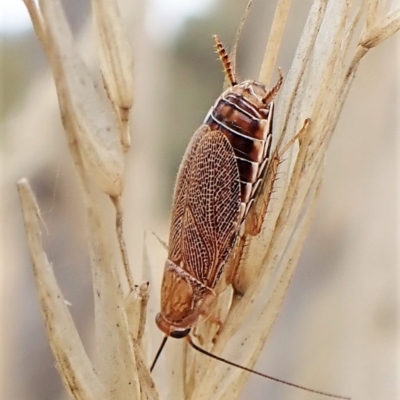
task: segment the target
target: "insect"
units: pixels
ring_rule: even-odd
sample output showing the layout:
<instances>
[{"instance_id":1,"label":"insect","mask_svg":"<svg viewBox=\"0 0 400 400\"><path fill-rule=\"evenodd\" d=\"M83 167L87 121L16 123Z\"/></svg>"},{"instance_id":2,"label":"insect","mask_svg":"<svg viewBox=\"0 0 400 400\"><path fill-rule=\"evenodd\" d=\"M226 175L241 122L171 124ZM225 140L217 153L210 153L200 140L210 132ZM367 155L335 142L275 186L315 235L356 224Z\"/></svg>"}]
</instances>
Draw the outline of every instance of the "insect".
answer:
<instances>
[{"instance_id":1,"label":"insect","mask_svg":"<svg viewBox=\"0 0 400 400\"><path fill-rule=\"evenodd\" d=\"M241 226L248 214L268 163L271 149L272 121L274 106L273 99L282 85L282 75L274 87L269 91L263 83L248 80L238 83L232 69L228 53L215 35L216 48L230 86L217 100L206 116L204 123L195 133L187 149L179 170L175 188L168 252L161 289L161 309L156 318L157 325L166 335L181 339L187 335L200 316L207 318L211 313L211 305L217 297L216 286L226 265L232 258L234 248L238 238Z\"/></svg>"},{"instance_id":2,"label":"insect","mask_svg":"<svg viewBox=\"0 0 400 400\"><path fill-rule=\"evenodd\" d=\"M263 83L251 80L238 83L227 52L218 38L214 36L216 48L230 86L217 100L206 116L203 124L193 135L180 166L175 187L167 260L165 264L161 290L161 310L156 317L156 324L165 336L151 367L152 371L168 337L186 338L192 347L202 353L226 363L275 381L326 396L345 399L349 398L314 390L266 375L211 354L194 343L189 334L200 317L212 319L213 304L221 290L220 280L223 270L234 261L234 250L240 236L242 227L250 211L257 192L267 171L271 151L273 107L273 100L282 85L282 73L274 87L269 90ZM226 274L226 285L231 284L234 276L233 272ZM262 219L251 234L257 234L261 228Z\"/></svg>"}]
</instances>

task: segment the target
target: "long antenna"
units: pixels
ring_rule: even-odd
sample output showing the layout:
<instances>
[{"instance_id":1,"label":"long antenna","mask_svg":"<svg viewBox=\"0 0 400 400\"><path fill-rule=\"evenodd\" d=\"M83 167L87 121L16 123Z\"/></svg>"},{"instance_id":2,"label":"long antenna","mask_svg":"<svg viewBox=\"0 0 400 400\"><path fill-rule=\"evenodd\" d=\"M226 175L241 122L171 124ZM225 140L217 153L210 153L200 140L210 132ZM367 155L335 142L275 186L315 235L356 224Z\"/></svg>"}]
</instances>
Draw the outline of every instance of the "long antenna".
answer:
<instances>
[{"instance_id":1,"label":"long antenna","mask_svg":"<svg viewBox=\"0 0 400 400\"><path fill-rule=\"evenodd\" d=\"M271 380L280 383L300 389L313 393L318 394L329 397L334 398L346 400L351 400L351 398L333 394L308 388L303 386L299 385L280 379L267 375L235 363L208 352L195 344L192 340L190 336L187 336L187 339L190 345L196 350L203 354L222 362L260 376Z\"/></svg>"},{"instance_id":2,"label":"long antenna","mask_svg":"<svg viewBox=\"0 0 400 400\"><path fill-rule=\"evenodd\" d=\"M276 84L267 94L263 99L263 103L266 104L267 104L271 101L272 101L279 91L282 85L283 81L283 76L281 68L278 68L279 76L279 78Z\"/></svg>"},{"instance_id":3,"label":"long antenna","mask_svg":"<svg viewBox=\"0 0 400 400\"><path fill-rule=\"evenodd\" d=\"M232 68L235 73L236 73L236 56L238 44L241 34L243 28L249 12L253 0L249 0L249 1L243 14L236 32L235 36L234 43L230 56L232 64Z\"/></svg>"},{"instance_id":4,"label":"long antenna","mask_svg":"<svg viewBox=\"0 0 400 400\"><path fill-rule=\"evenodd\" d=\"M168 337L169 336L164 336L163 340L155 357L150 369L150 372L152 372L161 353L167 341Z\"/></svg>"}]
</instances>

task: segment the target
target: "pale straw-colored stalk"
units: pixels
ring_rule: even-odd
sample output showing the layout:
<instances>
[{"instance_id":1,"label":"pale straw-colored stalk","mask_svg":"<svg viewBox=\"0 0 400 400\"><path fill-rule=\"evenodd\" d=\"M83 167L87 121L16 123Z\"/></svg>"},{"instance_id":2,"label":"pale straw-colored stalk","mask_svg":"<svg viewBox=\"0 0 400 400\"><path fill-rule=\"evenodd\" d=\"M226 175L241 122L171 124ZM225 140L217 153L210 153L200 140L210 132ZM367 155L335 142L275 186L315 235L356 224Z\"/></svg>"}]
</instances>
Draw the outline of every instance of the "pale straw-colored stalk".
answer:
<instances>
[{"instance_id":1,"label":"pale straw-colored stalk","mask_svg":"<svg viewBox=\"0 0 400 400\"><path fill-rule=\"evenodd\" d=\"M127 258L122 228L122 208L120 199L123 189L124 156L123 151L129 144L127 129L129 109L132 105L132 58L129 47L118 25L122 25L114 2L102 2L96 5L95 20L99 39L103 77L109 100L106 93L90 74L85 64L75 48L70 30L60 3L52 0L41 0L38 6L31 0L24 1L33 21L34 27L48 57L55 81L63 124L71 154L80 184L85 207L88 245L92 268L95 314L96 353L93 365L88 359L43 250L40 238L39 210L27 181L23 179L18 182L29 246L33 263L42 311L45 319L50 343L63 383L74 399L137 399L143 396L154 399L159 398L145 363L140 345L144 321L144 306L147 302L147 283L135 287ZM114 254L104 226L104 219L99 210L95 193L98 189L109 195L116 207L116 235L119 242L126 280L117 274L118 256Z\"/></svg>"},{"instance_id":2,"label":"pale straw-colored stalk","mask_svg":"<svg viewBox=\"0 0 400 400\"><path fill-rule=\"evenodd\" d=\"M94 80L73 45L73 39L58 0L42 0L37 7L33 0L25 0L37 34L47 54L54 76L63 123L85 204L88 245L91 260L95 305L96 356L93 363L87 356L41 244L40 211L28 182L24 178L18 182L29 246L45 324L58 369L65 386L73 398L98 400L157 399L159 395L149 372L142 347L148 295L146 282L135 287L125 248L121 195L123 191L124 153L129 148L128 115L133 102L132 75L132 56L119 21L119 14L115 2L93 2L95 21L103 79L105 90ZM215 314L222 323L220 328L210 321L203 322L195 332L203 339L203 346L214 353L249 367L253 366L265 342L280 308L311 223L323 176L323 167L326 151L358 65L364 54L400 29L400 9L390 9L387 1L315 0L312 7L276 105L274 124L274 152L263 187L254 207L255 218L267 201L267 216L260 234L256 236L248 235L235 282L236 291L229 289L222 292ZM171 341L168 353L174 355L163 375L166 399L234 399L239 395L249 374L195 352L184 341ZM279 0L259 79L269 86L290 6L290 0ZM94 193L99 189L111 198L116 210L116 229L114 233L119 243L120 253L114 255ZM126 275L117 274L121 263Z\"/></svg>"}]
</instances>

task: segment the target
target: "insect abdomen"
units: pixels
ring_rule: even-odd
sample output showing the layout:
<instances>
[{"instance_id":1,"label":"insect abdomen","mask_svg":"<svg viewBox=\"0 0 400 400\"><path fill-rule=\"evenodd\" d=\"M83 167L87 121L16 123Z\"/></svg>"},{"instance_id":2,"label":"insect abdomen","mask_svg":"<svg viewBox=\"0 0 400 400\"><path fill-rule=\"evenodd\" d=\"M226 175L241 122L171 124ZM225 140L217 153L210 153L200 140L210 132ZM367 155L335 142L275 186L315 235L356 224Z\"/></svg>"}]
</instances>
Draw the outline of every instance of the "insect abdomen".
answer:
<instances>
[{"instance_id":1,"label":"insect abdomen","mask_svg":"<svg viewBox=\"0 0 400 400\"><path fill-rule=\"evenodd\" d=\"M271 142L273 103L264 104L262 100L268 91L264 85L255 81L246 81L226 90L218 99L205 118L204 124L208 125L212 131L219 130L227 137L234 151L239 172L241 189L241 221L245 218L252 203L270 154Z\"/></svg>"}]
</instances>

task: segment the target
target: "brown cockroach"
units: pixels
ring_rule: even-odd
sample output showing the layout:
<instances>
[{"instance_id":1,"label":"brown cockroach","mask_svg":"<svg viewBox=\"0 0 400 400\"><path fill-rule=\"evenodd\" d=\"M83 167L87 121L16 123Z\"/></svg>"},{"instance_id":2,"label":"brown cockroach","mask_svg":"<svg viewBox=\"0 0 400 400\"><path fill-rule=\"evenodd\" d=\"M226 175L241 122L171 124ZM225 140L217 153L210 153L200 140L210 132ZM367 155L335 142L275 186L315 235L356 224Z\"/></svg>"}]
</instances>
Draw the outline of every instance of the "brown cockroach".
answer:
<instances>
[{"instance_id":1,"label":"brown cockroach","mask_svg":"<svg viewBox=\"0 0 400 400\"><path fill-rule=\"evenodd\" d=\"M258 190L266 174L271 153L273 106L273 101L283 82L282 73L273 89L269 89L262 83L251 79L238 83L229 57L221 42L214 36L216 48L230 86L216 101L208 113L203 124L194 134L188 146L180 166L175 187L167 258L161 288L161 310L156 317L157 326L166 335L151 367L151 371L168 337L187 338L190 345L197 350L221 361L264 377L302 389L332 397L348 399L343 397L310 389L260 373L214 355L194 344L189 334L200 318L215 320L212 314L214 302L223 288L232 283L234 271L225 275L226 285L220 285L221 275L228 264L232 266L235 247ZM263 214L257 224L253 224L252 235L259 233L263 218Z\"/></svg>"},{"instance_id":2,"label":"brown cockroach","mask_svg":"<svg viewBox=\"0 0 400 400\"><path fill-rule=\"evenodd\" d=\"M216 47L231 86L220 96L205 118L204 123L195 133L186 151L178 173L175 189L167 260L165 266L161 292L161 311L156 318L157 325L166 335L181 339L187 335L200 316L207 318L211 315L210 306L217 297L215 289L224 268L230 259L239 235L241 225L249 212L270 156L273 108L273 99L281 87L282 75L274 87L269 91L263 83L249 80L237 84L226 50L216 36Z\"/></svg>"}]
</instances>

